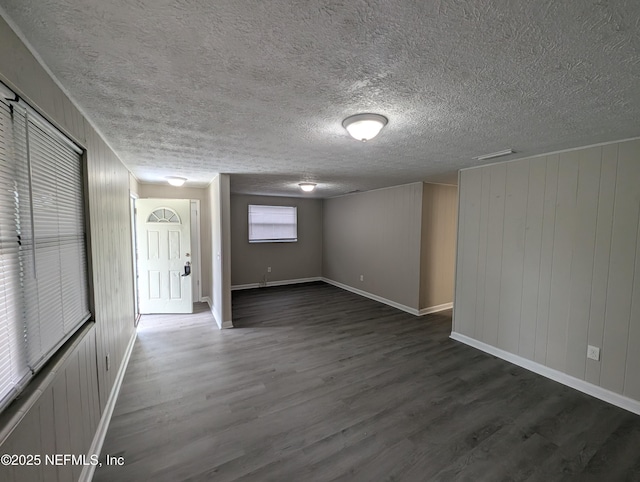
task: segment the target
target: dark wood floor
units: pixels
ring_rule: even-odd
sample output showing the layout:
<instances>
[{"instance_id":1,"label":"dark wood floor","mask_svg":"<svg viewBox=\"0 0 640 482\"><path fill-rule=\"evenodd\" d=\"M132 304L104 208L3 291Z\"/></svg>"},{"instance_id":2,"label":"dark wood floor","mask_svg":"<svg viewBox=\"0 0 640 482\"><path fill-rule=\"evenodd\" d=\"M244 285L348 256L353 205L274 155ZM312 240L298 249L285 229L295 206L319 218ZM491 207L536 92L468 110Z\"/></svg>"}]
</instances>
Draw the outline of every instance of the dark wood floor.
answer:
<instances>
[{"instance_id":1,"label":"dark wood floor","mask_svg":"<svg viewBox=\"0 0 640 482\"><path fill-rule=\"evenodd\" d=\"M597 481L640 480L640 417L612 406L449 339L451 312L418 318L323 283L235 292L233 297L234 329L219 331L204 306L194 315L145 316L102 452L126 458L124 467L99 467L95 481L251 480L256 481L402 480L411 481L593 480Z\"/></svg>"}]
</instances>

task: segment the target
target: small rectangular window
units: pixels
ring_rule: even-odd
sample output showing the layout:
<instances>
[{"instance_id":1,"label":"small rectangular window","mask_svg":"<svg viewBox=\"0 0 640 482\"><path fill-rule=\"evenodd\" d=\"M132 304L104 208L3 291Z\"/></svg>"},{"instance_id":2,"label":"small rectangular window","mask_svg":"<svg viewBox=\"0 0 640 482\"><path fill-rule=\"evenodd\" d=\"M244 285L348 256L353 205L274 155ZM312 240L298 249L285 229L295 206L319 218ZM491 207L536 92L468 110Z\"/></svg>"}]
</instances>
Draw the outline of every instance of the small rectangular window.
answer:
<instances>
[{"instance_id":1,"label":"small rectangular window","mask_svg":"<svg viewBox=\"0 0 640 482\"><path fill-rule=\"evenodd\" d=\"M248 235L250 243L283 242L297 242L297 208L290 206L282 206L248 205Z\"/></svg>"}]
</instances>

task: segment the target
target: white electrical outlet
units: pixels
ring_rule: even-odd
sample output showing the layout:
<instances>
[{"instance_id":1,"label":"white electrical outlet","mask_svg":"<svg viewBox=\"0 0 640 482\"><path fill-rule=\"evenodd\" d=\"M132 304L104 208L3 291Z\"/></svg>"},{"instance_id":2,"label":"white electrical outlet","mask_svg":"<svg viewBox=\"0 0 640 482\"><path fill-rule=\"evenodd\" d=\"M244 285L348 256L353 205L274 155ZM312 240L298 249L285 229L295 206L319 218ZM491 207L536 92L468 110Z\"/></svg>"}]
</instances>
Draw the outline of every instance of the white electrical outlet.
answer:
<instances>
[{"instance_id":1,"label":"white electrical outlet","mask_svg":"<svg viewBox=\"0 0 640 482\"><path fill-rule=\"evenodd\" d=\"M360 275L360 281L363 281L364 280L364 276L362 275Z\"/></svg>"},{"instance_id":2,"label":"white electrical outlet","mask_svg":"<svg viewBox=\"0 0 640 482\"><path fill-rule=\"evenodd\" d=\"M601 360L600 359L600 348L594 346L588 345L587 350L587 358L597 361Z\"/></svg>"},{"instance_id":3,"label":"white electrical outlet","mask_svg":"<svg viewBox=\"0 0 640 482\"><path fill-rule=\"evenodd\" d=\"M267 273L268 271L270 274L271 270L271 268L270 265L267 269Z\"/></svg>"}]
</instances>

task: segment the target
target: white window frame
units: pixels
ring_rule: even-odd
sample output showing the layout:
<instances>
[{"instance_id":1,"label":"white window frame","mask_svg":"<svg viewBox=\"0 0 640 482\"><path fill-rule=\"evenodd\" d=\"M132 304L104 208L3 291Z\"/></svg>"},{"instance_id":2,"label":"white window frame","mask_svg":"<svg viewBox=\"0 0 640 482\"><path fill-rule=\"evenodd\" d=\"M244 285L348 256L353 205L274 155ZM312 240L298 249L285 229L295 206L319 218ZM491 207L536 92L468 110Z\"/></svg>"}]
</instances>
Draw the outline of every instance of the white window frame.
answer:
<instances>
[{"instance_id":1,"label":"white window frame","mask_svg":"<svg viewBox=\"0 0 640 482\"><path fill-rule=\"evenodd\" d=\"M289 243L298 241L297 222L297 206L282 206L260 205L248 204L248 239L249 243Z\"/></svg>"}]
</instances>

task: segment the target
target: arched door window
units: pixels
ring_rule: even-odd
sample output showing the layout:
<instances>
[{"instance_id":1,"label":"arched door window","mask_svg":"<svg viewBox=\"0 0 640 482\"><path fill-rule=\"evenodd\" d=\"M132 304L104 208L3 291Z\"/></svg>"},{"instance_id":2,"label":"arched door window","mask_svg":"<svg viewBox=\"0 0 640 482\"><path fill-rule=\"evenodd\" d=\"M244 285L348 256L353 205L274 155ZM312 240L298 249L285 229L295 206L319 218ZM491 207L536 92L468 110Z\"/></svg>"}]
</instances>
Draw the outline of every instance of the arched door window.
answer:
<instances>
[{"instance_id":1,"label":"arched door window","mask_svg":"<svg viewBox=\"0 0 640 482\"><path fill-rule=\"evenodd\" d=\"M158 208L152 212L149 216L147 220L148 223L172 223L181 224L181 220L176 212L169 208Z\"/></svg>"}]
</instances>

